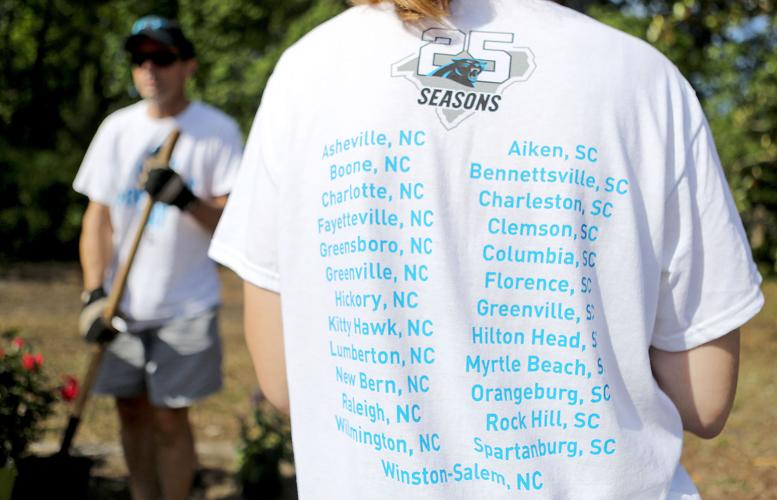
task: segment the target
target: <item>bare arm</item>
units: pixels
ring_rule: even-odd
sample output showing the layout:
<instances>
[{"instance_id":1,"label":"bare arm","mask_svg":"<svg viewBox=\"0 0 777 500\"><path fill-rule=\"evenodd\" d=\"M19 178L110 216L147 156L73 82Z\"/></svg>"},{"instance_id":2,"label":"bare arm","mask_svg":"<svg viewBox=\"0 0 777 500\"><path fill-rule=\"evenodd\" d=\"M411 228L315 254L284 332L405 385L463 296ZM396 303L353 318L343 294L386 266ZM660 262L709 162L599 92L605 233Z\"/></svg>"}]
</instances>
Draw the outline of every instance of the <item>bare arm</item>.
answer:
<instances>
[{"instance_id":1,"label":"bare arm","mask_svg":"<svg viewBox=\"0 0 777 500\"><path fill-rule=\"evenodd\" d=\"M186 212L193 216L198 223L204 228L211 233L215 230L228 198L228 196L224 195L208 200L198 198L191 203L187 208Z\"/></svg>"},{"instance_id":2,"label":"bare arm","mask_svg":"<svg viewBox=\"0 0 777 500\"><path fill-rule=\"evenodd\" d=\"M83 216L79 247L80 260L82 268L84 288L89 291L101 286L107 268L111 261L113 252L112 239L113 230L110 218L109 207L98 202L90 201Z\"/></svg>"},{"instance_id":3,"label":"bare arm","mask_svg":"<svg viewBox=\"0 0 777 500\"><path fill-rule=\"evenodd\" d=\"M287 414L289 413L289 401L286 374L280 295L257 287L244 281L244 317L246 342L253 361L260 387L267 398L277 409Z\"/></svg>"},{"instance_id":4,"label":"bare arm","mask_svg":"<svg viewBox=\"0 0 777 500\"><path fill-rule=\"evenodd\" d=\"M653 372L658 384L674 403L680 412L684 429L706 439L710 439L716 436L722 431L733 404L737 384L740 334L738 329L722 337L688 351L670 352L650 348L650 358Z\"/></svg>"}]
</instances>

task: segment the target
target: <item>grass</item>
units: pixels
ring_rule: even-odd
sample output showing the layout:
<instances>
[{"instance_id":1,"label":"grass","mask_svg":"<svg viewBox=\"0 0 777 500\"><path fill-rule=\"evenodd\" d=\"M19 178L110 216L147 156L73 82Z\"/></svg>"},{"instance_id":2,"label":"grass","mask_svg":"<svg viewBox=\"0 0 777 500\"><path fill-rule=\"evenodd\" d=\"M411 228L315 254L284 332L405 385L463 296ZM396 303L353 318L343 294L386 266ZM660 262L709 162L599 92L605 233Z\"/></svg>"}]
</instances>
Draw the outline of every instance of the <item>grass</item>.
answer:
<instances>
[{"instance_id":1,"label":"grass","mask_svg":"<svg viewBox=\"0 0 777 500\"><path fill-rule=\"evenodd\" d=\"M777 439L774 434L777 421L777 281L764 285L768 306L743 330L741 370L737 398L726 429L717 439L706 441L688 435L682 461L706 499L756 499L777 498ZM50 374L74 374L80 378L87 361L87 350L76 331L79 308L80 278L77 266L49 265L18 266L0 275L0 331L15 329L34 344L44 354L46 367ZM240 416L249 416L251 409L250 398L256 387L252 367L241 336L241 300L240 281L226 270L222 273L225 301L221 319L225 351L225 390L194 408L192 415L198 442L237 442ZM96 398L91 402L77 439L78 444L116 442L117 423L110 398ZM48 422L46 439L56 441L66 419L61 412ZM221 465L234 472L236 465L233 460Z\"/></svg>"}]
</instances>

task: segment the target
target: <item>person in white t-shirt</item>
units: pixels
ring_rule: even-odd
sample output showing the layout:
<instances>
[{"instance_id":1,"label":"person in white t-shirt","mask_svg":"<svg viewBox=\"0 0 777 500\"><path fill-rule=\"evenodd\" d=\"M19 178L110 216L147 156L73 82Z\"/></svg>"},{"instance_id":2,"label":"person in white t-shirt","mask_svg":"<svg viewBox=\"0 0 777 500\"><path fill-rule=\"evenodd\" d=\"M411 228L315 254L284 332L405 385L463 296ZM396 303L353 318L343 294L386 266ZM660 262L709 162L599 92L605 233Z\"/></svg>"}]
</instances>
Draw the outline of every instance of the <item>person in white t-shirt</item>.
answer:
<instances>
[{"instance_id":1,"label":"person in white t-shirt","mask_svg":"<svg viewBox=\"0 0 777 500\"><path fill-rule=\"evenodd\" d=\"M762 307L761 282L716 153L708 125L693 90L672 64L648 45L556 3L539 0L409 0L379 3L367 0L314 30L283 54L267 86L249 137L237 183L211 244L210 256L235 270L245 281L245 333L262 389L277 407L290 410L300 499L460 499L529 498L618 499L698 498L698 492L680 463L684 429L707 438L721 432L735 395L740 327Z\"/></svg>"},{"instance_id":2,"label":"person in white t-shirt","mask_svg":"<svg viewBox=\"0 0 777 500\"><path fill-rule=\"evenodd\" d=\"M209 242L231 189L243 149L240 129L231 118L209 105L188 100L184 87L196 68L195 49L175 22L151 15L137 20L124 46L131 57L133 82L143 100L112 113L101 125L90 146L74 182L74 189L90 198L83 220L80 253L85 288L81 321L84 332L95 336L108 331L99 318L118 265L126 258L148 195L156 201L141 241L119 309L128 325L110 344L95 385L96 392L115 396L121 424L121 439L130 475L129 485L133 498L156 500L161 495L168 500L188 498L197 462L188 409L194 402L219 390L222 384L220 343L217 321L220 287L215 263L206 256ZM156 151L175 127L181 131L169 167L142 172L144 161Z\"/></svg>"}]
</instances>

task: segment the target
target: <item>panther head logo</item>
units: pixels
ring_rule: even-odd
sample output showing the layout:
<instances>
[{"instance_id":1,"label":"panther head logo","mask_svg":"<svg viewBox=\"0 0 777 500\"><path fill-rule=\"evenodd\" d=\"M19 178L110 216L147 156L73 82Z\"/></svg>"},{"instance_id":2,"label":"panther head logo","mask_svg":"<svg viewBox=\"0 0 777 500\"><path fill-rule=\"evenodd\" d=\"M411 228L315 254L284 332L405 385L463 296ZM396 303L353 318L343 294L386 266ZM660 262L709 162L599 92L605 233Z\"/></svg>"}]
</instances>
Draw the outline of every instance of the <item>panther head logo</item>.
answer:
<instances>
[{"instance_id":1,"label":"panther head logo","mask_svg":"<svg viewBox=\"0 0 777 500\"><path fill-rule=\"evenodd\" d=\"M430 74L432 76L450 79L458 83L468 87L474 87L479 75L486 67L485 62L477 59L465 58L454 58L451 63L441 67Z\"/></svg>"}]
</instances>

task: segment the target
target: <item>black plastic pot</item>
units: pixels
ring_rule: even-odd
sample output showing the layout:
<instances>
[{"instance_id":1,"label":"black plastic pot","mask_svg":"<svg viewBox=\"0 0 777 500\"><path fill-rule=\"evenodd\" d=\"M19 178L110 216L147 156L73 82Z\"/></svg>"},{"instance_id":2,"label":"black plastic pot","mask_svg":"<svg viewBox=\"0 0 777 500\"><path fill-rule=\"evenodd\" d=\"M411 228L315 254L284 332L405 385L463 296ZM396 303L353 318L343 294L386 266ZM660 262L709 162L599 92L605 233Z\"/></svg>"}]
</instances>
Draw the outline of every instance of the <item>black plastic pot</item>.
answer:
<instances>
[{"instance_id":1,"label":"black plastic pot","mask_svg":"<svg viewBox=\"0 0 777 500\"><path fill-rule=\"evenodd\" d=\"M46 457L29 456L17 462L18 475L14 485L12 500L30 500L47 499L70 500L83 500L88 499L90 471L94 463L91 458L57 454Z\"/></svg>"}]
</instances>

